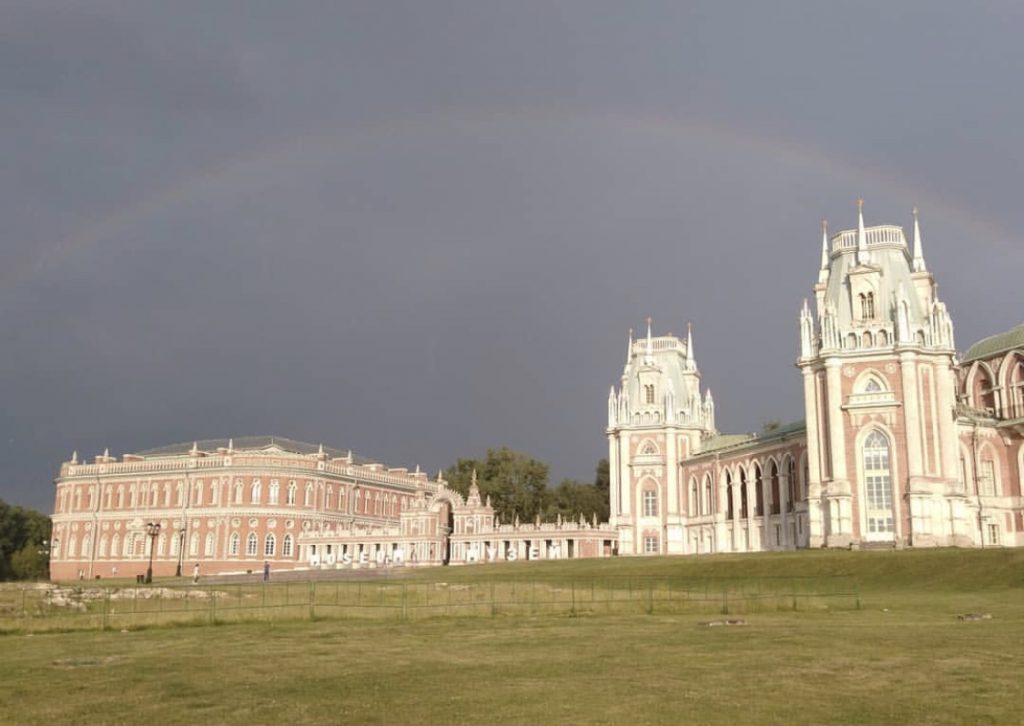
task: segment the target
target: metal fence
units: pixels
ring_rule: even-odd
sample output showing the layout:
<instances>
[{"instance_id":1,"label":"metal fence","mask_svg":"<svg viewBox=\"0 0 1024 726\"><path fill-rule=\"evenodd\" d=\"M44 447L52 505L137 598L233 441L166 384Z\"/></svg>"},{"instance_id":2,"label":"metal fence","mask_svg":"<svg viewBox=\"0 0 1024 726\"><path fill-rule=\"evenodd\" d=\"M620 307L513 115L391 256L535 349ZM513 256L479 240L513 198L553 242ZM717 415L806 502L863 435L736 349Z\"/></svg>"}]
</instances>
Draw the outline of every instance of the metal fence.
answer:
<instances>
[{"instance_id":1,"label":"metal fence","mask_svg":"<svg viewBox=\"0 0 1024 726\"><path fill-rule=\"evenodd\" d=\"M377 580L306 581L169 586L158 584L132 587L43 585L9 586L0 589L0 632L130 628L171 624L208 624L257 620L282 620L332 618L366 618L408 620L429 617L476 617L666 613L743 614L759 612L849 610L861 607L857 581L847 577L785 578L673 578L607 577L566 579L498 579L449 581Z\"/></svg>"}]
</instances>

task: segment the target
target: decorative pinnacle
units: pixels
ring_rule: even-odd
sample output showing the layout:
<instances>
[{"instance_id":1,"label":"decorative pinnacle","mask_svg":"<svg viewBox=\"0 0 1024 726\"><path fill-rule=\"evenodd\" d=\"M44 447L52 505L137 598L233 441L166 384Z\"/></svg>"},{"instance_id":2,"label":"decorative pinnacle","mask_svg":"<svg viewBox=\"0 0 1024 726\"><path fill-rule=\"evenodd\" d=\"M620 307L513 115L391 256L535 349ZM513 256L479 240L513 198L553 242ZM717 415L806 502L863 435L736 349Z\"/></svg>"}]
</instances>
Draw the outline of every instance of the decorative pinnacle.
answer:
<instances>
[{"instance_id":1,"label":"decorative pinnacle","mask_svg":"<svg viewBox=\"0 0 1024 726\"><path fill-rule=\"evenodd\" d=\"M859 199L857 201L858 211L862 213L864 203L864 199Z\"/></svg>"}]
</instances>

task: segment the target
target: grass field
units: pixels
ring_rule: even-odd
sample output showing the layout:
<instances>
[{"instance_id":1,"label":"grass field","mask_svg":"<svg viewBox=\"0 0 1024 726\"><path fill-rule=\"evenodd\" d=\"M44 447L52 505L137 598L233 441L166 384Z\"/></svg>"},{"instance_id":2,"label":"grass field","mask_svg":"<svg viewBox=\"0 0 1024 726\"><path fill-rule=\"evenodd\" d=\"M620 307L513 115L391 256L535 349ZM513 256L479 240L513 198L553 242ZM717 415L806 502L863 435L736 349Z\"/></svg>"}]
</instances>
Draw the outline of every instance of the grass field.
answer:
<instances>
[{"instance_id":1,"label":"grass field","mask_svg":"<svg viewBox=\"0 0 1024 726\"><path fill-rule=\"evenodd\" d=\"M744 615L746 626L707 627L700 624L717 616L691 612L665 613L522 615L422 618L334 618L60 633L11 633L0 636L0 719L7 723L185 723L268 723L289 720L305 723L561 723L1016 724L1024 717L1024 552L939 550L898 552L809 552L759 555L560 562L441 569L413 572L402 580L425 585L538 578L561 584L593 578L821 578L837 574L857 580L861 609L768 610ZM954 616L967 612L990 613L992 619L963 623Z\"/></svg>"}]
</instances>

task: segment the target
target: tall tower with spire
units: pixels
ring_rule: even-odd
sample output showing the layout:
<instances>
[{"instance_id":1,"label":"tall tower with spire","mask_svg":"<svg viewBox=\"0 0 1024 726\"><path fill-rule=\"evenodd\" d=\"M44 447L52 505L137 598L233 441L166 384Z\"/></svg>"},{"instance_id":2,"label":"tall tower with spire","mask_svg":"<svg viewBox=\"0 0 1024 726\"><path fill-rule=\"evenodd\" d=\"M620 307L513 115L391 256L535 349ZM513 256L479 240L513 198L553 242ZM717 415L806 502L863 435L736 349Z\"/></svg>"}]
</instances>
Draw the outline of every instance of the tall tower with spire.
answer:
<instances>
[{"instance_id":1,"label":"tall tower with spire","mask_svg":"<svg viewBox=\"0 0 1024 726\"><path fill-rule=\"evenodd\" d=\"M699 449L702 441L715 433L714 404L709 390L702 392L699 372L694 355L692 326L688 325L685 341L671 334L655 336L652 331L652 320L648 318L645 338L634 341L631 332L626 361L618 388L612 385L608 400L608 435L610 476L611 522L618 529L620 554L680 554L685 552L685 516L679 471L681 463Z\"/></svg>"},{"instance_id":2,"label":"tall tower with spire","mask_svg":"<svg viewBox=\"0 0 1024 726\"><path fill-rule=\"evenodd\" d=\"M821 262L814 292L814 312L806 299L800 313L800 353L797 364L803 374L807 438L809 546L929 545L970 543L969 506L960 483L955 412L955 359L953 327L945 305L938 299L936 282L925 265L917 209L913 215L913 250L909 249L902 227L890 225L865 227L863 201L858 201L857 227L829 236L823 223Z\"/></svg>"}]
</instances>

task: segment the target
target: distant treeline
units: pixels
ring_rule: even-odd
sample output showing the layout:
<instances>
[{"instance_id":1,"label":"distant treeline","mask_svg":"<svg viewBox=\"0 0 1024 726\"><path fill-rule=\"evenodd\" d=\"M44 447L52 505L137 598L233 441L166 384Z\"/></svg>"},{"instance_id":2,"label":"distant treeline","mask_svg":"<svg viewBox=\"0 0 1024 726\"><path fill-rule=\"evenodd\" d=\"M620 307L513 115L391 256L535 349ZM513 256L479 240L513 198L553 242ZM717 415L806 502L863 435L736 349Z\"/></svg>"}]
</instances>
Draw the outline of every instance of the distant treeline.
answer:
<instances>
[{"instance_id":1,"label":"distant treeline","mask_svg":"<svg viewBox=\"0 0 1024 726\"><path fill-rule=\"evenodd\" d=\"M0 580L20 580L43 579L48 578L48 555L51 530L51 522L48 516L33 510L10 505L0 499Z\"/></svg>"},{"instance_id":2,"label":"distant treeline","mask_svg":"<svg viewBox=\"0 0 1024 726\"><path fill-rule=\"evenodd\" d=\"M593 484L564 478L556 487L549 487L549 468L547 464L522 453L504 447L499 449L489 449L484 459L461 458L443 473L451 488L464 495L468 492L473 471L476 470L481 497L485 502L489 496L500 523L513 523L517 517L522 522L532 522L539 518L545 521L554 521L559 515L564 519L577 520L581 515L588 521L607 521L609 514L609 481L608 460L602 459L597 465Z\"/></svg>"}]
</instances>

